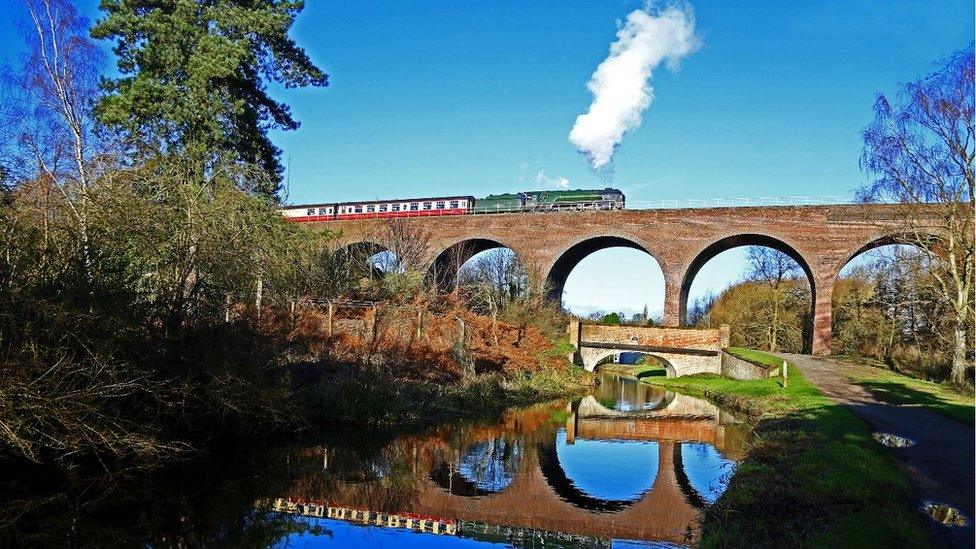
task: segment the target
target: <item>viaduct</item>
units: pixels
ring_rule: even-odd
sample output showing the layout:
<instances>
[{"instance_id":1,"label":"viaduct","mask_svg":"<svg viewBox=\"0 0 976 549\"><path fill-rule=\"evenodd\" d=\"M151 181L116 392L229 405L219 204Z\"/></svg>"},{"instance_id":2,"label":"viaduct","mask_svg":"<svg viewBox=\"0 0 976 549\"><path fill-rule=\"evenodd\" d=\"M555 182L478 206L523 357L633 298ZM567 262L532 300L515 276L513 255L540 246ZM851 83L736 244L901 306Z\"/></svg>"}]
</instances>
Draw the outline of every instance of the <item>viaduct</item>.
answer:
<instances>
[{"instance_id":1,"label":"viaduct","mask_svg":"<svg viewBox=\"0 0 976 549\"><path fill-rule=\"evenodd\" d=\"M904 224L900 219L899 205L826 205L822 206L789 206L706 208L474 215L408 218L406 222L422 224L430 235L431 255L427 261L429 278L448 285L460 265L476 253L499 247L509 247L529 269L545 277L552 298L561 299L568 275L585 256L602 249L622 246L644 251L653 257L661 267L665 282L664 326L677 327L685 325L689 291L696 274L713 256L739 246L760 245L780 250L798 262L809 282L812 296L812 318L806 334L807 350L815 354L829 354L832 324L831 302L834 284L842 267L853 257L872 248L903 241ZM378 240L387 219L360 219L325 223L331 229L341 230L340 243L348 249L359 247L380 252L384 247Z\"/></svg>"}]
</instances>

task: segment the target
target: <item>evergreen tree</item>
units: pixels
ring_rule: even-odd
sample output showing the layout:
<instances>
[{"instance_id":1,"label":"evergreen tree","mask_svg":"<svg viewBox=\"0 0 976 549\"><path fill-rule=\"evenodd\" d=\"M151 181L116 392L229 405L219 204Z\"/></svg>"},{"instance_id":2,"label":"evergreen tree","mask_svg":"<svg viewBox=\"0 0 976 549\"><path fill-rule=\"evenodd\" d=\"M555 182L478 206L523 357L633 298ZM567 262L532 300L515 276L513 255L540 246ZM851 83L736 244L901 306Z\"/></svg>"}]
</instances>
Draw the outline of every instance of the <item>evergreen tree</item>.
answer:
<instances>
[{"instance_id":1,"label":"evergreen tree","mask_svg":"<svg viewBox=\"0 0 976 549\"><path fill-rule=\"evenodd\" d=\"M93 38L114 40L120 77L103 79L104 94L96 110L101 122L118 133L144 157L181 153L192 159L199 168L201 179L208 177L210 168L218 162L237 162L258 165L271 176L254 191L271 196L279 190L283 169L279 159L280 151L266 135L270 129L294 130L299 126L288 106L268 96L267 82L275 82L287 88L328 85L328 77L287 34L305 3L300 0L102 0L100 7L105 15L92 29Z\"/></svg>"}]
</instances>

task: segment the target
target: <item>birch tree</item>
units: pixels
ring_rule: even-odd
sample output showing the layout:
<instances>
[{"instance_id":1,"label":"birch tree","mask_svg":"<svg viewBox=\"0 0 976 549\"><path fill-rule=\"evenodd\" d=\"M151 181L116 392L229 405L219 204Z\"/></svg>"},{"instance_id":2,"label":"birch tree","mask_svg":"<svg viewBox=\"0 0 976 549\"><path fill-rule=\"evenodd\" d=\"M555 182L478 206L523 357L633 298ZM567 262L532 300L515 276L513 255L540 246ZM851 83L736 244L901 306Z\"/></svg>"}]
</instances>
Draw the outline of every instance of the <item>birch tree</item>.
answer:
<instances>
[{"instance_id":1,"label":"birch tree","mask_svg":"<svg viewBox=\"0 0 976 549\"><path fill-rule=\"evenodd\" d=\"M897 238L919 248L927 257L931 275L939 297L951 308L954 320L951 380L957 384L966 381L967 357L967 333L972 329L974 292L974 161L976 142L974 135L974 54L972 47L951 55L934 73L900 86L896 102L879 93L874 106L874 120L862 133L864 147L861 159L862 169L874 179L860 191L865 202L895 202L901 204L902 233Z\"/></svg>"}]
</instances>

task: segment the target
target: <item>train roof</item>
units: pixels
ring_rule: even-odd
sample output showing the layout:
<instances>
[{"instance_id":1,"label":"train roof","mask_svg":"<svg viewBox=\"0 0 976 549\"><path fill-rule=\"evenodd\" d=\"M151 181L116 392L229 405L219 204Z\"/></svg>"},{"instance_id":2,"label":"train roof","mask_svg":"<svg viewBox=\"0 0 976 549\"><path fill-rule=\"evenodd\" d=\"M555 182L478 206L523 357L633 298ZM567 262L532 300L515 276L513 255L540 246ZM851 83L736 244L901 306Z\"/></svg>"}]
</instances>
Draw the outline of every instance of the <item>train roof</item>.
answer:
<instances>
[{"instance_id":1,"label":"train roof","mask_svg":"<svg viewBox=\"0 0 976 549\"><path fill-rule=\"evenodd\" d=\"M516 197L520 194L533 195L540 195L545 194L551 196L573 196L604 193L609 192L623 194L619 189L609 187L601 189L554 189L527 191L523 191L511 193L502 193L489 195L484 199L492 199Z\"/></svg>"},{"instance_id":2,"label":"train roof","mask_svg":"<svg viewBox=\"0 0 976 549\"><path fill-rule=\"evenodd\" d=\"M337 205L342 206L349 205L372 204L383 204L399 202L416 202L446 200L465 199L476 200L472 195L453 195L451 196L419 197L405 198L399 198L359 201L331 202L320 203L292 204L283 206L284 209L293 209L306 208Z\"/></svg>"}]
</instances>

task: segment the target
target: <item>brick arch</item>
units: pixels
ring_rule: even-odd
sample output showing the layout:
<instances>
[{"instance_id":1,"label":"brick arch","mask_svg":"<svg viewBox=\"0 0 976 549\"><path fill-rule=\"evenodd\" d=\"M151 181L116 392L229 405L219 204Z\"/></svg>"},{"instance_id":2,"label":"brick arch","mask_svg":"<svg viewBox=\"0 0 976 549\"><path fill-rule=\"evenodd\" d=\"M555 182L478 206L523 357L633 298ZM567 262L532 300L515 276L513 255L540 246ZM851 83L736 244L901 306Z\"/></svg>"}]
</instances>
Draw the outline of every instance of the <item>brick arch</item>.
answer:
<instances>
[{"instance_id":1,"label":"brick arch","mask_svg":"<svg viewBox=\"0 0 976 549\"><path fill-rule=\"evenodd\" d=\"M451 290L456 283L458 271L466 262L479 253L489 250L500 248L507 248L518 255L514 248L503 241L494 237L470 237L456 240L443 247L434 258L426 274L426 279L428 283L443 291Z\"/></svg>"},{"instance_id":2,"label":"brick arch","mask_svg":"<svg viewBox=\"0 0 976 549\"><path fill-rule=\"evenodd\" d=\"M649 255L656 263L661 270L667 286L667 272L661 258L639 239L633 236L621 233L603 233L595 235L591 234L575 240L570 246L560 252L556 253L551 263L545 272L549 298L561 303L566 281L573 270L582 260L591 254L604 249L616 247L622 247L639 250ZM666 286L665 295L669 291Z\"/></svg>"},{"instance_id":3,"label":"brick arch","mask_svg":"<svg viewBox=\"0 0 976 549\"><path fill-rule=\"evenodd\" d=\"M903 232L894 231L879 234L867 240L860 242L859 245L848 250L833 270L834 278L838 277L842 269L856 257L862 254L881 247L891 245L901 245L919 247L913 240L917 237ZM941 237L938 233L931 232L919 236L931 238L933 241Z\"/></svg>"},{"instance_id":4,"label":"brick arch","mask_svg":"<svg viewBox=\"0 0 976 549\"><path fill-rule=\"evenodd\" d=\"M816 314L817 300L817 280L809 263L797 249L796 245L791 245L784 239L760 233L745 233L726 236L712 242L700 250L693 258L684 271L678 296L678 325L683 326L687 325L687 302L691 286L695 278L705 264L719 254L730 249L746 246L761 246L771 248L786 254L800 266L806 276L811 292L811 314L804 331L804 351L809 352L813 344L814 318Z\"/></svg>"},{"instance_id":5,"label":"brick arch","mask_svg":"<svg viewBox=\"0 0 976 549\"><path fill-rule=\"evenodd\" d=\"M354 268L363 270L355 274L365 276L381 275L381 270L376 268L371 264L367 264L367 260L379 253L390 251L388 247L370 239L359 239L345 244L332 252L337 255L344 256L348 263L346 267L350 269Z\"/></svg>"}]
</instances>

